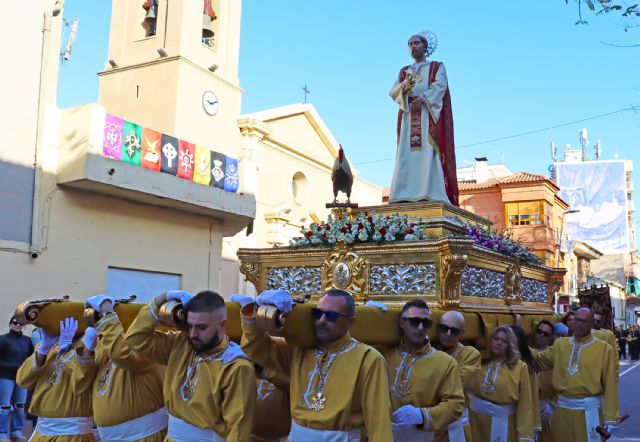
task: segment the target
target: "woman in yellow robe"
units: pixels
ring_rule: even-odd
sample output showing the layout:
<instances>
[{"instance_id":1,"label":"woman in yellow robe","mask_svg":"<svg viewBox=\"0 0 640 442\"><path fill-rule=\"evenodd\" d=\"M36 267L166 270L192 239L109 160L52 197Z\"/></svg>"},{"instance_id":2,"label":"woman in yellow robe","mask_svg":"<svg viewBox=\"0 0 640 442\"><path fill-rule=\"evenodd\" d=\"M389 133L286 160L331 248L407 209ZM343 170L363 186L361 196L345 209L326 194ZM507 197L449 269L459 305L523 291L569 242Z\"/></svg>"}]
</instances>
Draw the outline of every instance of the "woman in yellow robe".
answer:
<instances>
[{"instance_id":1,"label":"woman in yellow robe","mask_svg":"<svg viewBox=\"0 0 640 442\"><path fill-rule=\"evenodd\" d=\"M480 369L475 371L468 386L471 402L469 413L473 440L478 441L497 442L534 441L531 390L527 365L521 361L517 345L517 339L510 327L497 327L491 338L491 359L483 363Z\"/></svg>"}]
</instances>

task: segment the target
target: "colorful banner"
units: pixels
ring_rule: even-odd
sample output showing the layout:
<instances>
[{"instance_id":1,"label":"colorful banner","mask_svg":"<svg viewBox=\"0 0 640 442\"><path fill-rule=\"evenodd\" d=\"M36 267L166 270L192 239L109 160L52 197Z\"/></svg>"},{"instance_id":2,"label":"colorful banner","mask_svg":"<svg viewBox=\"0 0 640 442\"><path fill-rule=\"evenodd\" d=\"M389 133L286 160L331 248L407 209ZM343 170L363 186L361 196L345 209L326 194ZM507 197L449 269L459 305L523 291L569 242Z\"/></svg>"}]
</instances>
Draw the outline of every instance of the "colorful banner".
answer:
<instances>
[{"instance_id":1,"label":"colorful banner","mask_svg":"<svg viewBox=\"0 0 640 442\"><path fill-rule=\"evenodd\" d=\"M239 177L238 162L236 159L226 156L226 169L224 185L224 190L235 193L239 187Z\"/></svg>"},{"instance_id":2,"label":"colorful banner","mask_svg":"<svg viewBox=\"0 0 640 442\"><path fill-rule=\"evenodd\" d=\"M226 159L225 155L217 152L211 152L211 180L210 185L217 188L224 189L224 183L226 167Z\"/></svg>"},{"instance_id":3,"label":"colorful banner","mask_svg":"<svg viewBox=\"0 0 640 442\"><path fill-rule=\"evenodd\" d=\"M142 127L134 123L128 121L124 121L123 128L123 142L122 161L139 166L141 161L141 157Z\"/></svg>"},{"instance_id":4,"label":"colorful banner","mask_svg":"<svg viewBox=\"0 0 640 442\"><path fill-rule=\"evenodd\" d=\"M122 156L123 132L123 127L124 121L120 118L111 115L107 115L104 129L103 150L103 154L108 157L118 160L120 160Z\"/></svg>"},{"instance_id":5,"label":"colorful banner","mask_svg":"<svg viewBox=\"0 0 640 442\"><path fill-rule=\"evenodd\" d=\"M237 192L239 185L239 177L238 160L225 155L177 138L107 114L105 122L103 142L103 155L107 157L145 168L150 170L159 171L230 192Z\"/></svg>"},{"instance_id":6,"label":"colorful banner","mask_svg":"<svg viewBox=\"0 0 640 442\"><path fill-rule=\"evenodd\" d=\"M160 133L144 127L142 141L142 150L141 167L156 171L160 171L161 167L160 154L160 143L163 135Z\"/></svg>"},{"instance_id":7,"label":"colorful banner","mask_svg":"<svg viewBox=\"0 0 640 442\"><path fill-rule=\"evenodd\" d=\"M161 171L172 175L176 175L178 170L178 166L179 162L178 157L178 139L174 137L165 134L162 137L162 148Z\"/></svg>"},{"instance_id":8,"label":"colorful banner","mask_svg":"<svg viewBox=\"0 0 640 442\"><path fill-rule=\"evenodd\" d=\"M193 181L205 185L209 185L211 178L211 151L205 147L198 145L197 144L195 152L195 164L194 168Z\"/></svg>"},{"instance_id":9,"label":"colorful banner","mask_svg":"<svg viewBox=\"0 0 640 442\"><path fill-rule=\"evenodd\" d=\"M195 158L195 145L186 141L180 140L178 150L178 167L177 176L183 178L187 179L192 180L194 172Z\"/></svg>"}]
</instances>

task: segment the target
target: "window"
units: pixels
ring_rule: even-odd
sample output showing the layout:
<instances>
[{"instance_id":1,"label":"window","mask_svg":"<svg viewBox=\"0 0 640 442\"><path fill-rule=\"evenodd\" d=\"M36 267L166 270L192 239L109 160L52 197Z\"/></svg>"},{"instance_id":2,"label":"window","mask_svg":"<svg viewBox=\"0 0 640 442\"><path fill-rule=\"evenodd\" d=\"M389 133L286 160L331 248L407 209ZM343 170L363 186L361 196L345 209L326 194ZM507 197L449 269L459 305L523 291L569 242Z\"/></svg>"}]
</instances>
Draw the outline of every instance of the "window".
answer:
<instances>
[{"instance_id":1,"label":"window","mask_svg":"<svg viewBox=\"0 0 640 442\"><path fill-rule=\"evenodd\" d=\"M521 202L505 203L505 223L507 226L526 225L538 225L549 221L544 211L544 201L530 201L528 202Z\"/></svg>"},{"instance_id":2,"label":"window","mask_svg":"<svg viewBox=\"0 0 640 442\"><path fill-rule=\"evenodd\" d=\"M292 197L295 203L299 205L304 205L307 197L308 188L307 179L303 172L298 171L293 175L290 188Z\"/></svg>"},{"instance_id":3,"label":"window","mask_svg":"<svg viewBox=\"0 0 640 442\"><path fill-rule=\"evenodd\" d=\"M155 296L167 290L179 290L181 287L181 275L177 274L164 273L113 267L109 267L107 275L107 294L117 299L126 298L135 293L137 297L135 302L142 303L147 303Z\"/></svg>"}]
</instances>

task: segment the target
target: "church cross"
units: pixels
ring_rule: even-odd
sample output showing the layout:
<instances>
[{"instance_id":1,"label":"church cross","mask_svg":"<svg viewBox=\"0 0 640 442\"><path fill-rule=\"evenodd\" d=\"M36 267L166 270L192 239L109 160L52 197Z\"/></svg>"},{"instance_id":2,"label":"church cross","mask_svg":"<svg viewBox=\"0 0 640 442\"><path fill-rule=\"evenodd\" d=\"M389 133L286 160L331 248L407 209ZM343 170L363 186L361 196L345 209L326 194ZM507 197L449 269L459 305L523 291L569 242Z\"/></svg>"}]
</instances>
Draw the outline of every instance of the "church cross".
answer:
<instances>
[{"instance_id":1,"label":"church cross","mask_svg":"<svg viewBox=\"0 0 640 442\"><path fill-rule=\"evenodd\" d=\"M306 83L302 89L304 93L304 103L308 102L307 101L307 95L310 94L309 88L308 90Z\"/></svg>"}]
</instances>

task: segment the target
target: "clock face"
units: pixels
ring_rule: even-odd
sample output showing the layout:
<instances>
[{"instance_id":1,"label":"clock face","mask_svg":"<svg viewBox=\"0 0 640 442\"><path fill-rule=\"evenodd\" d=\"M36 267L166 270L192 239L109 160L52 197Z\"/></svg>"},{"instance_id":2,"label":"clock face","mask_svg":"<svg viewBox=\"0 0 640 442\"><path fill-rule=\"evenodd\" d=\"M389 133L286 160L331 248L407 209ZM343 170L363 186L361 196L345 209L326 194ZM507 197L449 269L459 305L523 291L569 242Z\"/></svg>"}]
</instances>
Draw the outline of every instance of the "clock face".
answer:
<instances>
[{"instance_id":1,"label":"clock face","mask_svg":"<svg viewBox=\"0 0 640 442\"><path fill-rule=\"evenodd\" d=\"M207 114L212 116L215 115L218 111L219 104L217 96L211 91L205 91L202 96L202 105L204 110Z\"/></svg>"}]
</instances>

